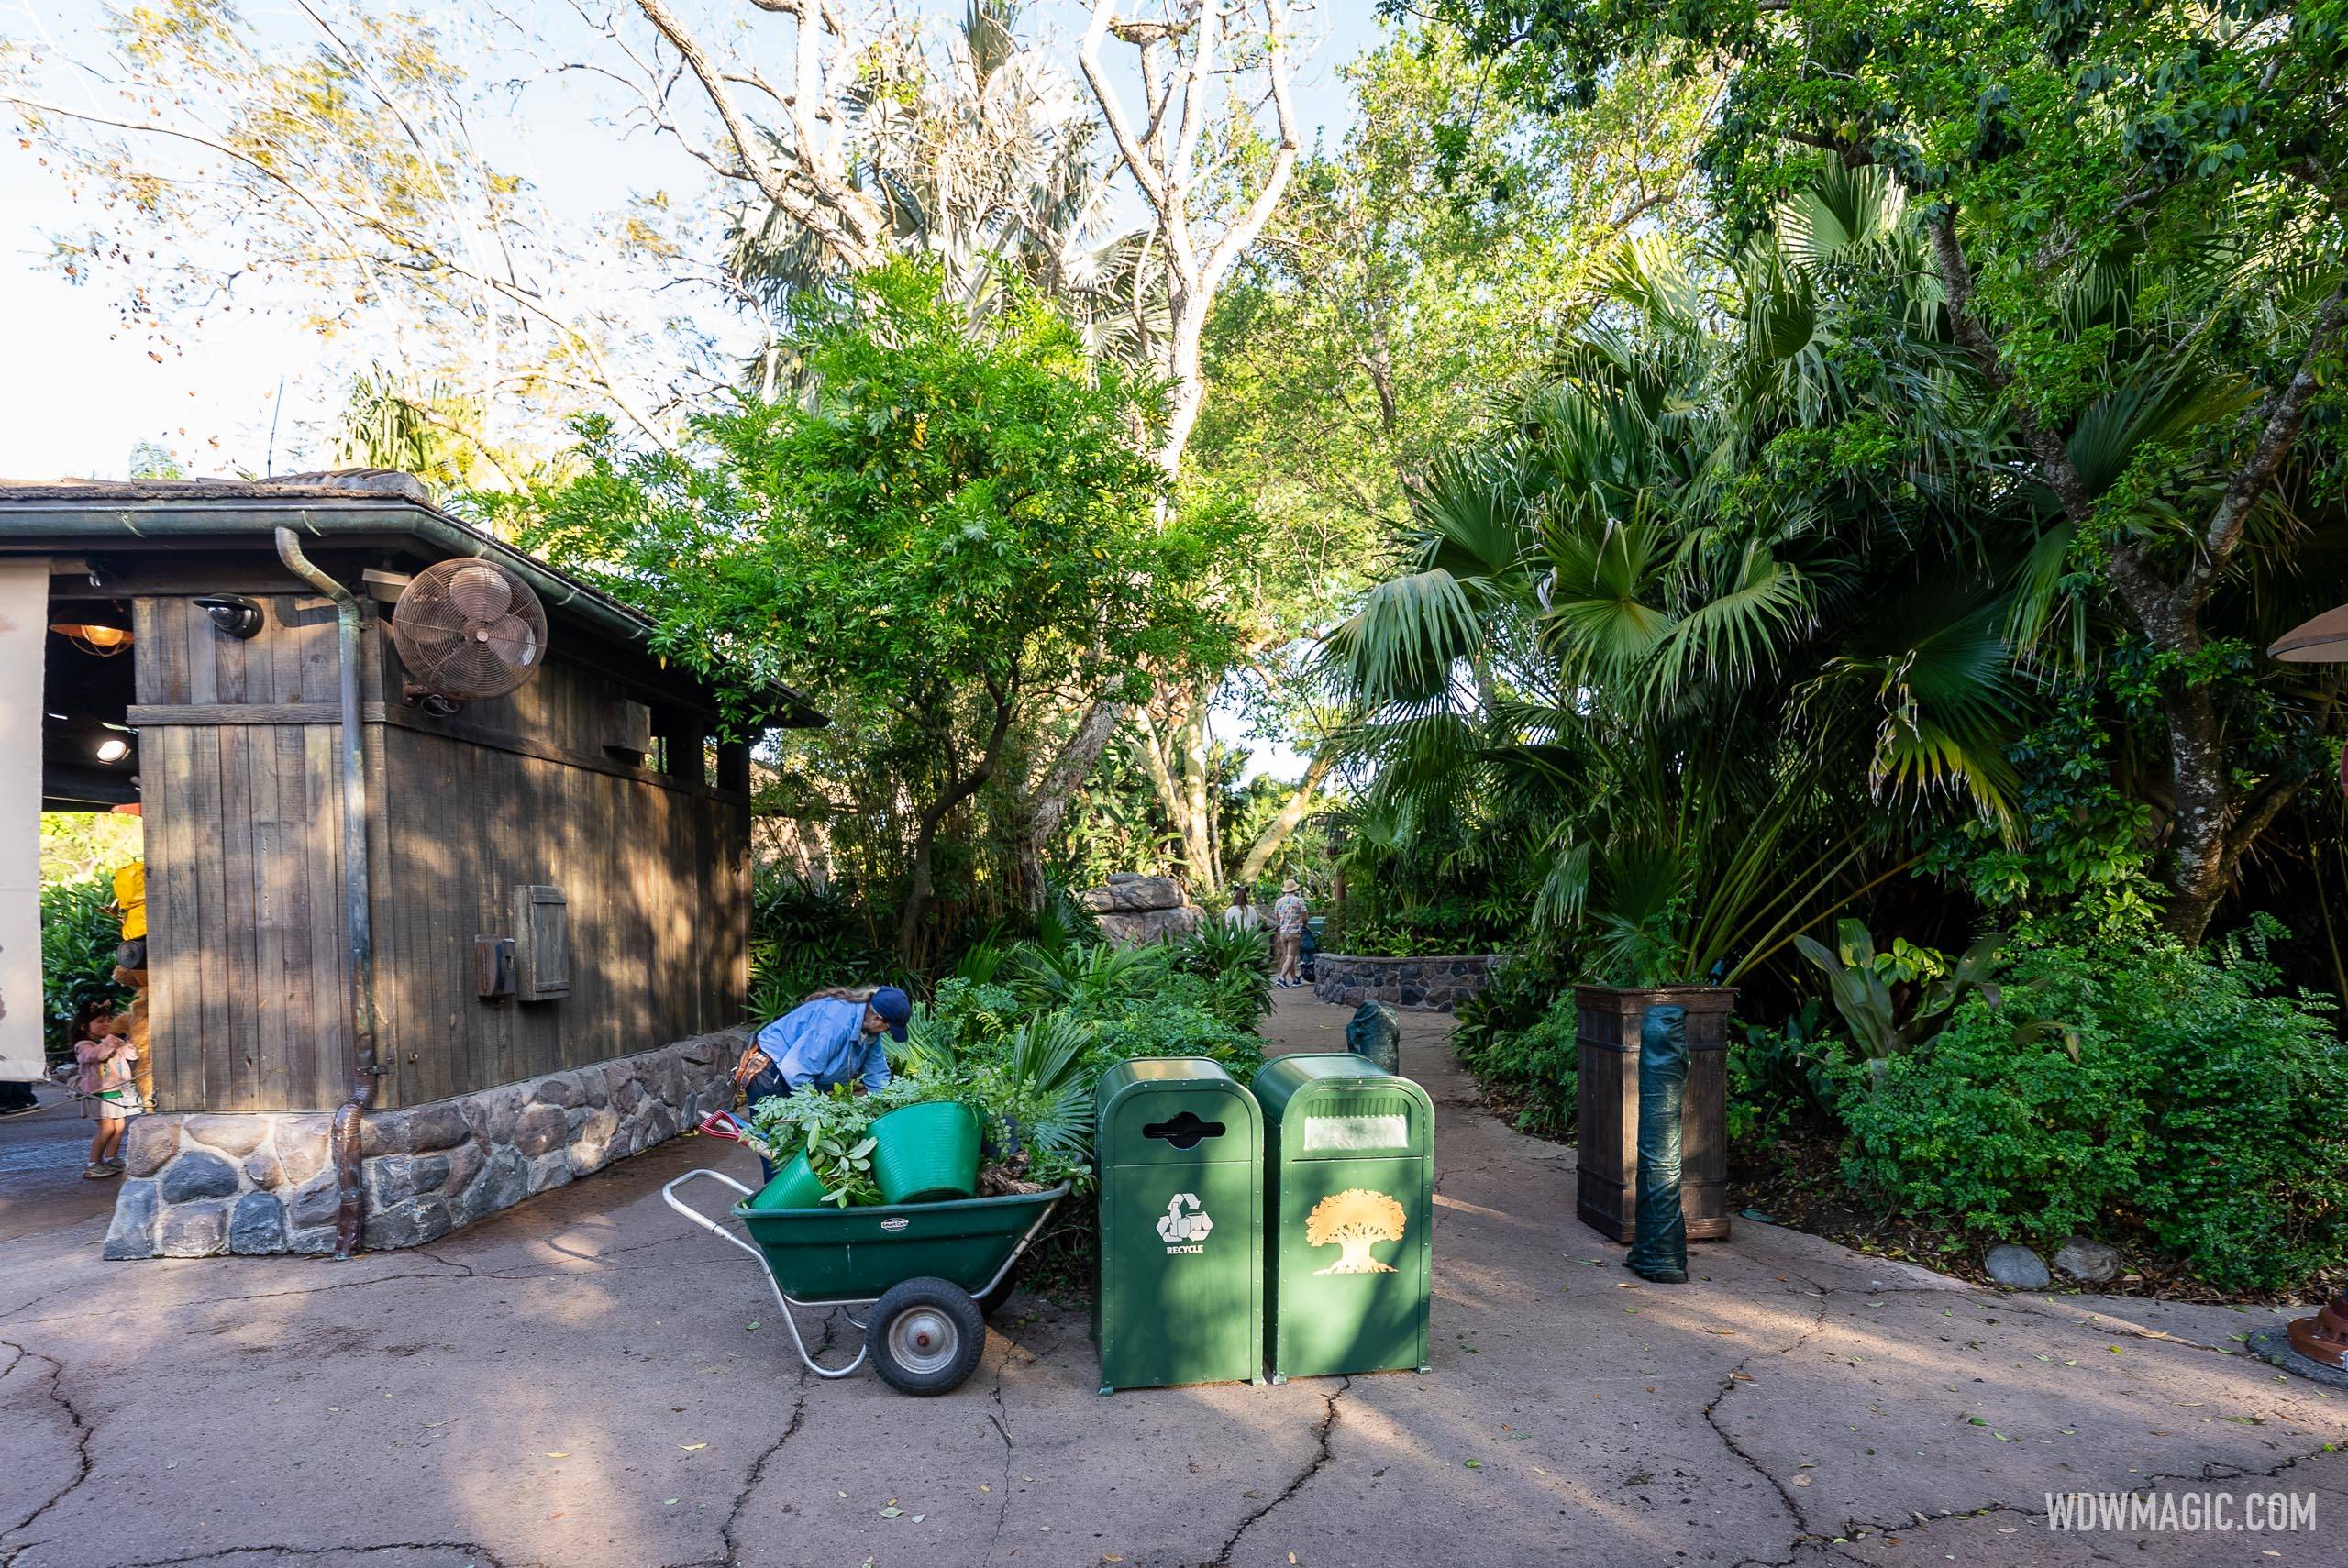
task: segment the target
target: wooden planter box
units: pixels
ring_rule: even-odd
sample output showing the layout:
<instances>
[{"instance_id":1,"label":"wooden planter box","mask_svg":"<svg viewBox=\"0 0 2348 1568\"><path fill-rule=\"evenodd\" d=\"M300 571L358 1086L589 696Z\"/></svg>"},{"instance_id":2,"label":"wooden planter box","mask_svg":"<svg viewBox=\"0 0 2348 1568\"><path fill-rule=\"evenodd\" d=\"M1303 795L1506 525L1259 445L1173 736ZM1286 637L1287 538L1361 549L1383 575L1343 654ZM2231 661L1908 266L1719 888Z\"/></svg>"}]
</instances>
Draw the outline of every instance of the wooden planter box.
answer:
<instances>
[{"instance_id":1,"label":"wooden planter box","mask_svg":"<svg viewBox=\"0 0 2348 1568\"><path fill-rule=\"evenodd\" d=\"M1665 1003L1686 1008L1689 1058L1682 1108L1683 1148L1682 1207L1689 1240L1728 1239L1731 1230L1726 1190L1725 1101L1725 1027L1736 996L1733 988L1683 986L1636 988L1578 986L1578 1217L1611 1240L1633 1241L1635 1224L1639 1032L1646 1008Z\"/></svg>"}]
</instances>

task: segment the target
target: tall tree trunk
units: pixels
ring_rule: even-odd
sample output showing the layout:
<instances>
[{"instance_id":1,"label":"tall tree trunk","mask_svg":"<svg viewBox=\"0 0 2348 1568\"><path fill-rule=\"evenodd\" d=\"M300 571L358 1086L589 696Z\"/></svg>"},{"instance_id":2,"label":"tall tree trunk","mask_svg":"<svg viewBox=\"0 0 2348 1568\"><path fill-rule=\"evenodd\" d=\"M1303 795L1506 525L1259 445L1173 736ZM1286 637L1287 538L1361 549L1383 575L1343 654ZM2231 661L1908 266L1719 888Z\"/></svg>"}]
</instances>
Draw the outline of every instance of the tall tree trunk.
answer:
<instances>
[{"instance_id":1,"label":"tall tree trunk","mask_svg":"<svg viewBox=\"0 0 2348 1568\"><path fill-rule=\"evenodd\" d=\"M2181 942L2199 944L2241 859L2299 783L2280 779L2246 793L2234 781L2215 690L2207 682L2172 678L2159 694L2168 746L2173 803L2166 850L2165 924ZM2110 550L2105 570L2113 591L2151 647L2186 661L2204 646L2201 612L2240 543L2246 519L2297 443L2310 401L2321 383L2320 362L2341 338L2344 290L2336 287L2320 309L2295 375L2268 400L2257 439L2204 525L2193 558L2177 582L2163 577L2141 549L2122 545ZM1972 308L1976 285L1948 208L1926 226L1955 337L1988 382L2002 393L2012 384L1997 343ZM2012 406L2016 427L2067 518L2083 531L2095 525L2095 503L2061 438L2017 399Z\"/></svg>"},{"instance_id":2,"label":"tall tree trunk","mask_svg":"<svg viewBox=\"0 0 2348 1568\"><path fill-rule=\"evenodd\" d=\"M936 799L919 815L911 861L907 892L900 911L894 946L900 963L912 967L918 955L917 945L927 906L934 893L933 856L936 836L947 816L981 789L998 767L1013 715L1013 704L1007 691L992 691L996 712L982 756L969 772L958 779L951 779Z\"/></svg>"},{"instance_id":3,"label":"tall tree trunk","mask_svg":"<svg viewBox=\"0 0 2348 1568\"><path fill-rule=\"evenodd\" d=\"M1018 869L1023 904L1032 913L1041 912L1045 899L1044 853L1064 825L1071 796L1090 775L1124 713L1124 704L1105 698L1097 699L1084 714L1060 753L1026 797L1018 831Z\"/></svg>"},{"instance_id":4,"label":"tall tree trunk","mask_svg":"<svg viewBox=\"0 0 2348 1568\"><path fill-rule=\"evenodd\" d=\"M1235 878L1235 884L1245 886L1254 882L1311 811L1312 805L1333 766L1327 750L1315 755L1293 793L1246 854Z\"/></svg>"},{"instance_id":5,"label":"tall tree trunk","mask_svg":"<svg viewBox=\"0 0 2348 1568\"><path fill-rule=\"evenodd\" d=\"M1214 891L1222 886L1221 868L1215 849L1210 802L1210 706L1202 698L1192 702L1190 717L1181 733L1182 793L1186 820L1182 823L1185 852L1193 890Z\"/></svg>"}]
</instances>

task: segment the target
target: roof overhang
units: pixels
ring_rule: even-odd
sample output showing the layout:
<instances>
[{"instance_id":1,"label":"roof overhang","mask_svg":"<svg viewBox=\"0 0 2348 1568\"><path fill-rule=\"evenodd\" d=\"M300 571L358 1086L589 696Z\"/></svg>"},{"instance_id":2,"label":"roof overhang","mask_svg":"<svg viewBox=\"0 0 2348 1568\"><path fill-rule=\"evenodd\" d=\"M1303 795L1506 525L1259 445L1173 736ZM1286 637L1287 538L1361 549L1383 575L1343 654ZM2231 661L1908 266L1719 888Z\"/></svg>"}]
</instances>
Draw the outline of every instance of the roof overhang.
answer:
<instances>
[{"instance_id":1,"label":"roof overhang","mask_svg":"<svg viewBox=\"0 0 2348 1568\"><path fill-rule=\"evenodd\" d=\"M99 549L115 555L141 546L185 546L201 542L261 547L281 527L292 528L306 541L377 542L386 536L404 536L445 557L468 556L493 560L527 581L555 617L573 617L652 657L653 624L647 616L580 580L437 509L412 475L359 469L347 474L302 475L270 480L227 480L0 482L0 554ZM806 696L787 686L774 685L750 694L764 723L781 728L821 728L830 721Z\"/></svg>"}]
</instances>

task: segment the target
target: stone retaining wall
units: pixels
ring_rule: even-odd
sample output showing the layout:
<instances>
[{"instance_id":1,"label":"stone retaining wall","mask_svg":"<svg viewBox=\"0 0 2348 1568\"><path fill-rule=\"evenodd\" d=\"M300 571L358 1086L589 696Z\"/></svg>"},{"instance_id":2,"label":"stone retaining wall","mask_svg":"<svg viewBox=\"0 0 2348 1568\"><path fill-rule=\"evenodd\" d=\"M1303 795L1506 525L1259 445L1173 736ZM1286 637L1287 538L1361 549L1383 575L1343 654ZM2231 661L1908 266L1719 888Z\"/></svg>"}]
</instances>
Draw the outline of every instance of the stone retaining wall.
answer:
<instances>
[{"instance_id":1,"label":"stone retaining wall","mask_svg":"<svg viewBox=\"0 0 2348 1568\"><path fill-rule=\"evenodd\" d=\"M385 1249L416 1245L668 1139L732 1102L731 1069L748 1042L743 1031L727 1029L639 1054L410 1108L371 1113L362 1121L363 1247ZM243 1114L149 1114L130 1121L122 1148L127 1169L103 1254L110 1259L332 1252L338 1196L328 1151L329 1112L267 1112Z\"/></svg>"},{"instance_id":2,"label":"stone retaining wall","mask_svg":"<svg viewBox=\"0 0 2348 1568\"><path fill-rule=\"evenodd\" d=\"M1504 959L1499 955L1432 955L1417 957L1382 957L1322 953L1314 958L1314 995L1323 1001L1355 1007L1367 1000L1389 1003L1401 1008L1446 1011L1484 989L1490 970Z\"/></svg>"}]
</instances>

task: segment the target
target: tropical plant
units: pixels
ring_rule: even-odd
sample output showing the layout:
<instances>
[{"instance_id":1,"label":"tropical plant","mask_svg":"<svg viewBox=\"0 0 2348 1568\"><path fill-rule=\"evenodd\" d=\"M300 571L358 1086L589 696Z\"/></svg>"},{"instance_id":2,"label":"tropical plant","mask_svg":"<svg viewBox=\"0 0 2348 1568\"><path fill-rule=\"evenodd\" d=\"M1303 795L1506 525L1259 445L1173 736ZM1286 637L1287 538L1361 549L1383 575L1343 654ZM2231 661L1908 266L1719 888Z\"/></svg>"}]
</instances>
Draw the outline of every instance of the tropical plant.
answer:
<instances>
[{"instance_id":1,"label":"tropical plant","mask_svg":"<svg viewBox=\"0 0 2348 1568\"><path fill-rule=\"evenodd\" d=\"M1270 941L1263 930L1236 925L1211 915L1174 944L1173 964L1177 974L1199 977L1213 988L1215 1001L1212 1010L1242 1029L1250 1029L1271 1010L1270 978L1271 971Z\"/></svg>"},{"instance_id":2,"label":"tropical plant","mask_svg":"<svg viewBox=\"0 0 2348 1568\"><path fill-rule=\"evenodd\" d=\"M1811 926L1915 862L1897 801L1915 823L1960 801L1995 819L2009 811L2008 746L2028 703L2002 635L2004 580L1963 545L1947 452L1972 428L1940 334L1937 298L1903 266L1897 195L1879 173L1825 176L1779 204L1773 226L1738 253L1705 256L1641 238L1621 247L1608 274L1609 304L1561 346L1553 375L1512 395L1497 427L1436 462L1414 494L1403 572L1375 587L1326 644L1331 666L1368 714L1357 746L1378 769L1370 801L1393 813L1505 810L1541 828L1524 857L1540 868L1535 928L1574 945L1586 973L1620 983L1734 980ZM1865 778L1877 800L1863 806L1835 786Z\"/></svg>"},{"instance_id":3,"label":"tropical plant","mask_svg":"<svg viewBox=\"0 0 2348 1568\"><path fill-rule=\"evenodd\" d=\"M867 1131L879 1117L920 1097L920 1085L900 1079L878 1093L861 1093L845 1083L825 1090L810 1084L786 1095L769 1096L752 1107L745 1128L750 1145L767 1160L780 1164L803 1153L814 1176L824 1186L823 1202L843 1208L880 1203L880 1194L871 1170L871 1154L876 1144Z\"/></svg>"},{"instance_id":4,"label":"tropical plant","mask_svg":"<svg viewBox=\"0 0 2348 1568\"><path fill-rule=\"evenodd\" d=\"M1624 70L1702 58L1722 72L1723 94L1700 158L1727 222L1752 226L1822 162L1885 182L1914 201L1909 220L1943 333L1988 413L1947 474L2021 504L1999 548L2027 547L2037 581L2018 632L2053 632L2082 669L2099 653L2135 652L2139 796L2157 815L2163 922L2187 943L2201 940L2218 906L2294 798L2320 777L2342 716L2327 679L2264 666L2251 652L2336 598L2328 573L2303 570L2311 551L2331 550L2340 529L2339 431L2331 387L2348 319L2337 182L2348 158L2343 36L2328 4L2281 0L2249 13L2183 0L2072 0L2039 6L1947 6L1935 0L1760 0L1664 7L1579 0L1434 0L1432 15L1462 27L1500 96L1549 112L1584 102Z\"/></svg>"},{"instance_id":5,"label":"tropical plant","mask_svg":"<svg viewBox=\"0 0 2348 1568\"><path fill-rule=\"evenodd\" d=\"M1809 998L1777 1025L1744 1021L1726 1052L1726 1131L1733 1144L1767 1138L1791 1129L1838 1131L1837 1088L1847 1055L1845 1043L1824 1031L1825 1005L1819 998Z\"/></svg>"},{"instance_id":6,"label":"tropical plant","mask_svg":"<svg viewBox=\"0 0 2348 1568\"><path fill-rule=\"evenodd\" d=\"M121 933L120 919L108 911L113 890L107 877L96 876L69 881L43 883L40 892L42 1001L47 1021L46 1043L50 1054L71 1054L72 1023L87 1005L99 1002L115 1009L127 1004L132 994L112 979Z\"/></svg>"},{"instance_id":7,"label":"tropical plant","mask_svg":"<svg viewBox=\"0 0 2348 1568\"><path fill-rule=\"evenodd\" d=\"M789 1011L817 988L827 986L881 983L901 977L888 955L872 951L854 898L836 881L809 879L784 864L766 863L754 868L751 896L750 984L747 1014L753 1020L769 1021Z\"/></svg>"},{"instance_id":8,"label":"tropical plant","mask_svg":"<svg viewBox=\"0 0 2348 1568\"><path fill-rule=\"evenodd\" d=\"M1106 942L1049 948L1037 944L1024 945L1016 952L1013 985L1028 1006L1041 1010L1096 1005L1108 998L1133 994L1145 985L1171 972L1172 952L1163 944L1123 946Z\"/></svg>"},{"instance_id":9,"label":"tropical plant","mask_svg":"<svg viewBox=\"0 0 2348 1568\"><path fill-rule=\"evenodd\" d=\"M1899 941L1892 951L1878 954L1861 922L1846 919L1836 923L1836 946L1832 950L1805 934L1794 937L1795 948L1826 977L1830 998L1871 1066L1911 1052L1933 1038L1965 998L1977 993L1991 1010L1999 1010L2002 996L1995 976L2003 934L1986 935L1954 960Z\"/></svg>"},{"instance_id":10,"label":"tropical plant","mask_svg":"<svg viewBox=\"0 0 2348 1568\"><path fill-rule=\"evenodd\" d=\"M1567 989L1521 1024L1503 1025L1507 1011L1495 1006L1479 1010L1455 1032L1453 1043L1461 1062L1502 1112L1511 1113L1517 1131L1556 1141L1570 1139L1576 1127L1578 1075L1578 1013L1574 995Z\"/></svg>"}]
</instances>

